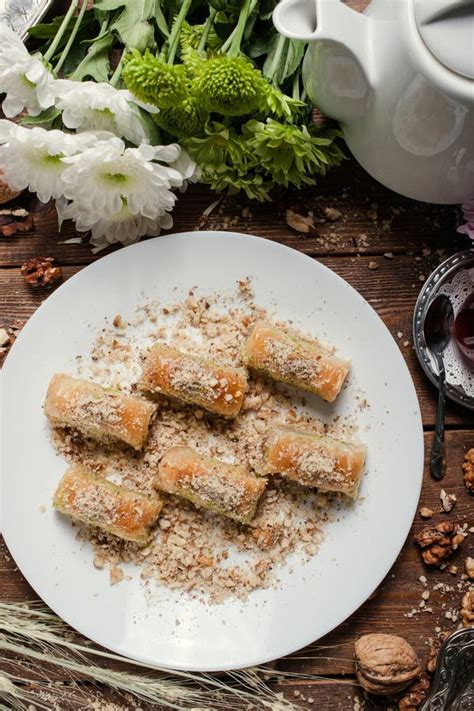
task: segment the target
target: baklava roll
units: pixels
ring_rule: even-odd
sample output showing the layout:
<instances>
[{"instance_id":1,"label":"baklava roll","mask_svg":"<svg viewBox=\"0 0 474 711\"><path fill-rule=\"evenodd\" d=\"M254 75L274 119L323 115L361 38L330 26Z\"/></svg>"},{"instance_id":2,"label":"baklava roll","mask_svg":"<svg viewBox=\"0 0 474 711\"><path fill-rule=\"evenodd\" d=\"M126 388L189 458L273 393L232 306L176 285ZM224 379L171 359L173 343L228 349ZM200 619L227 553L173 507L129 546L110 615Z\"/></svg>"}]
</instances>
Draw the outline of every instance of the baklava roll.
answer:
<instances>
[{"instance_id":1,"label":"baklava roll","mask_svg":"<svg viewBox=\"0 0 474 711\"><path fill-rule=\"evenodd\" d=\"M209 360L202 359L165 344L156 344L150 351L145 361L139 387L149 393L160 393L200 407L208 411L226 417L235 417L241 409L247 385L246 373L241 369Z\"/></svg>"},{"instance_id":2,"label":"baklava roll","mask_svg":"<svg viewBox=\"0 0 474 711\"><path fill-rule=\"evenodd\" d=\"M260 498L266 486L266 480L257 478L242 466L225 463L199 454L189 447L173 447L166 452L159 465L154 484L160 490L183 497L199 507L205 508L243 523L249 523L254 515Z\"/></svg>"},{"instance_id":3,"label":"baklava roll","mask_svg":"<svg viewBox=\"0 0 474 711\"><path fill-rule=\"evenodd\" d=\"M321 345L317 340L307 339L288 328L281 328L260 319L255 324L242 350L243 361L249 367L274 379L319 395L326 401L333 402L339 393L350 368L349 362L338 357L330 350Z\"/></svg>"},{"instance_id":4,"label":"baklava roll","mask_svg":"<svg viewBox=\"0 0 474 711\"><path fill-rule=\"evenodd\" d=\"M150 497L115 484L77 465L72 465L63 476L54 494L53 503L54 508L76 520L99 528L105 532L126 540L144 545L148 542L151 530L157 520L163 505L162 499L157 496Z\"/></svg>"},{"instance_id":5,"label":"baklava roll","mask_svg":"<svg viewBox=\"0 0 474 711\"><path fill-rule=\"evenodd\" d=\"M140 451L145 443L151 418L155 411L156 405L143 399L104 388L97 384L63 374L55 374L50 382L45 401L45 413L52 425L59 427L70 427L77 430L86 436L103 442L114 441L121 441Z\"/></svg>"},{"instance_id":6,"label":"baklava roll","mask_svg":"<svg viewBox=\"0 0 474 711\"><path fill-rule=\"evenodd\" d=\"M304 485L326 491L341 492L353 498L357 495L359 486L365 463L366 449L364 445L341 441L333 438L302 431L291 427L279 427L270 431L267 441L264 470L264 474L280 474Z\"/></svg>"}]
</instances>

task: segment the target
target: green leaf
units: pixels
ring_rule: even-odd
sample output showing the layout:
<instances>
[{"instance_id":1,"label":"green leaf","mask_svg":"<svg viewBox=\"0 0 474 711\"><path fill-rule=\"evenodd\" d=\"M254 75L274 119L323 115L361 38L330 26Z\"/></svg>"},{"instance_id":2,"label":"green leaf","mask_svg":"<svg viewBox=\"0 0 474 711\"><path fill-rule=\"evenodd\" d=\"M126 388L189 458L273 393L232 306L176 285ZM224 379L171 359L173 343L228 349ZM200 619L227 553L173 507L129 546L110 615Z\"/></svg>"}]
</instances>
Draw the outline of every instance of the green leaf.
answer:
<instances>
[{"instance_id":1,"label":"green leaf","mask_svg":"<svg viewBox=\"0 0 474 711\"><path fill-rule=\"evenodd\" d=\"M148 47L154 47L154 29L152 24L147 21L155 17L155 12L156 0L97 0L95 7L100 10L109 12L120 8L124 9L110 27L110 30L118 35L120 39L127 48L136 48L140 51L144 51Z\"/></svg>"},{"instance_id":2,"label":"green leaf","mask_svg":"<svg viewBox=\"0 0 474 711\"><path fill-rule=\"evenodd\" d=\"M50 107L42 112L36 116L24 116L20 118L20 124L24 126L41 126L46 128L57 118L61 115L61 111L54 107Z\"/></svg>"},{"instance_id":3,"label":"green leaf","mask_svg":"<svg viewBox=\"0 0 474 711\"><path fill-rule=\"evenodd\" d=\"M247 48L247 53L250 58L254 59L264 55L268 53L271 38L267 36L263 35L257 35L256 37L252 38L250 43Z\"/></svg>"},{"instance_id":4,"label":"green leaf","mask_svg":"<svg viewBox=\"0 0 474 711\"><path fill-rule=\"evenodd\" d=\"M278 4L278 0L261 0L258 4L259 19L263 20L267 20L271 18L274 10L277 4Z\"/></svg>"},{"instance_id":5,"label":"green leaf","mask_svg":"<svg viewBox=\"0 0 474 711\"><path fill-rule=\"evenodd\" d=\"M160 4L159 0L156 3L155 16L155 20L158 28L165 38L169 38L170 31L165 17L161 8L161 4Z\"/></svg>"},{"instance_id":6,"label":"green leaf","mask_svg":"<svg viewBox=\"0 0 474 711\"><path fill-rule=\"evenodd\" d=\"M109 78L110 66L109 53L113 43L113 36L109 33L102 38L96 41L89 49L87 54L73 73L69 78L77 81L81 81L88 77L92 78L98 82L107 82Z\"/></svg>"},{"instance_id":7,"label":"green leaf","mask_svg":"<svg viewBox=\"0 0 474 711\"><path fill-rule=\"evenodd\" d=\"M130 23L122 16L118 21L111 26L111 30L116 32L125 46L130 49L133 48L143 51L147 48L154 48L156 45L154 39L154 29L152 25L145 21L138 22L138 21Z\"/></svg>"},{"instance_id":8,"label":"green leaf","mask_svg":"<svg viewBox=\"0 0 474 711\"><path fill-rule=\"evenodd\" d=\"M136 114L138 116L143 127L146 135L151 145L157 145L161 143L159 127L157 125L153 120L151 115L145 110L133 103L129 103L131 108Z\"/></svg>"},{"instance_id":9,"label":"green leaf","mask_svg":"<svg viewBox=\"0 0 474 711\"><path fill-rule=\"evenodd\" d=\"M28 29L28 34L32 37L40 39L52 39L56 34L65 16L57 16L49 23L39 23L33 26Z\"/></svg>"},{"instance_id":10,"label":"green leaf","mask_svg":"<svg viewBox=\"0 0 474 711\"><path fill-rule=\"evenodd\" d=\"M265 77L274 84L281 86L287 78L293 74L302 62L306 46L304 41L286 38L279 34L275 34L271 39L269 45L268 54L263 66L262 72Z\"/></svg>"},{"instance_id":11,"label":"green leaf","mask_svg":"<svg viewBox=\"0 0 474 711\"><path fill-rule=\"evenodd\" d=\"M44 40L50 40L54 38L65 16L57 16L49 23L40 23L29 28L28 32L31 37ZM81 31L90 26L95 20L95 16L93 10L87 10L85 13L81 23L80 30ZM65 45L70 36L75 23L71 21L66 29L59 45L60 48Z\"/></svg>"}]
</instances>

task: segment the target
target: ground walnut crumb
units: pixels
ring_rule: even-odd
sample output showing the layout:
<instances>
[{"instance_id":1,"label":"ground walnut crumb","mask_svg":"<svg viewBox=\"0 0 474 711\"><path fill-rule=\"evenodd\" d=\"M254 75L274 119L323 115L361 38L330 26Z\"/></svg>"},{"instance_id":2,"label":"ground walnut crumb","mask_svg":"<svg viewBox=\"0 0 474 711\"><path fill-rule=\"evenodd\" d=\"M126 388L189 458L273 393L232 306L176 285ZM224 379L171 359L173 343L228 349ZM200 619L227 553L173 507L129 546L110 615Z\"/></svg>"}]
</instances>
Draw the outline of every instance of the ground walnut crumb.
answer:
<instances>
[{"instance_id":1,"label":"ground walnut crumb","mask_svg":"<svg viewBox=\"0 0 474 711\"><path fill-rule=\"evenodd\" d=\"M435 673L438 655L440 648L442 644L449 635L449 632L438 632L436 638L429 638L429 647L430 651L426 666L427 671L430 675Z\"/></svg>"},{"instance_id":2,"label":"ground walnut crumb","mask_svg":"<svg viewBox=\"0 0 474 711\"><path fill-rule=\"evenodd\" d=\"M466 454L464 458L463 468L464 478L464 483L467 491L472 494L474 493L474 448L471 448Z\"/></svg>"},{"instance_id":3,"label":"ground walnut crumb","mask_svg":"<svg viewBox=\"0 0 474 711\"><path fill-rule=\"evenodd\" d=\"M461 601L460 615L463 627L467 627L474 626L474 588L465 593Z\"/></svg>"},{"instance_id":4,"label":"ground walnut crumb","mask_svg":"<svg viewBox=\"0 0 474 711\"><path fill-rule=\"evenodd\" d=\"M454 522L448 521L440 523L433 527L423 529L420 533L415 536L415 540L422 550L421 553L423 560L427 565L434 566L438 566L455 551L464 539L465 535Z\"/></svg>"},{"instance_id":5,"label":"ground walnut crumb","mask_svg":"<svg viewBox=\"0 0 474 711\"><path fill-rule=\"evenodd\" d=\"M143 584L149 590L156 583L218 604L231 597L245 599L252 590L278 585L279 569L291 554L297 555L303 563L315 555L324 536L325 523L333 517L333 510L342 510L346 504L340 496L323 495L273 475L250 525L243 525L168 495L159 520L149 543L143 548L91 528L80 527L80 537L92 543L94 554L93 564L99 570L108 569L112 585L123 579L122 563L133 563L138 567ZM130 489L149 495L154 493L154 473L166 451L173 446L189 446L201 454L232 464L238 463L257 473L262 471L265 436L269 426L276 424L298 426L346 439L352 435L350 422L323 423L314 420L295 397L251 372L239 417L234 420L213 417L201 409L183 405L175 400L159 395L157 412L150 425L149 437L142 452L132 454L126 447L108 442L94 442L69 430L52 430L52 445L71 462L75 462ZM97 337L89 357L85 355L79 362L79 376L125 393L134 392L139 398L135 385L140 379L143 360L156 341L172 343L180 350L235 366L239 364L242 345L256 321L267 313L253 302L252 284L243 277L228 296L200 295L199 289L192 289L185 298L170 304L149 302L125 319L118 313Z\"/></svg>"},{"instance_id":6,"label":"ground walnut crumb","mask_svg":"<svg viewBox=\"0 0 474 711\"><path fill-rule=\"evenodd\" d=\"M110 569L109 576L110 584L113 585L118 583L122 581L124 577L124 575L123 570L117 567L113 567Z\"/></svg>"},{"instance_id":7,"label":"ground walnut crumb","mask_svg":"<svg viewBox=\"0 0 474 711\"><path fill-rule=\"evenodd\" d=\"M422 673L419 679L412 684L399 701L398 706L399 711L416 711L426 701L430 687L430 680L427 674Z\"/></svg>"},{"instance_id":8,"label":"ground walnut crumb","mask_svg":"<svg viewBox=\"0 0 474 711\"><path fill-rule=\"evenodd\" d=\"M474 558L470 557L467 557L465 561L465 570L466 574L469 579L470 580L474 580Z\"/></svg>"}]
</instances>

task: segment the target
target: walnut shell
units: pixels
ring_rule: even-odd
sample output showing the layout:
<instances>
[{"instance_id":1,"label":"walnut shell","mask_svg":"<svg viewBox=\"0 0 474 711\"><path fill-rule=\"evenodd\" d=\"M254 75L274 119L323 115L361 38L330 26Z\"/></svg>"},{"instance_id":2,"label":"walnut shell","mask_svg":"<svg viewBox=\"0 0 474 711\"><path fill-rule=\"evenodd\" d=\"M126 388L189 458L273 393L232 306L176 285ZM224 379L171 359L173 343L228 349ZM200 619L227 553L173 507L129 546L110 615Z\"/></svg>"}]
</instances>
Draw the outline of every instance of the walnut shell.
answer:
<instances>
[{"instance_id":1,"label":"walnut shell","mask_svg":"<svg viewBox=\"0 0 474 711\"><path fill-rule=\"evenodd\" d=\"M421 674L421 667L416 653L409 643L403 638L388 634L369 634L361 637L355 644L355 657L357 678L362 687L368 692L381 695L389 695L397 693L405 688L416 678Z\"/></svg>"},{"instance_id":2,"label":"walnut shell","mask_svg":"<svg viewBox=\"0 0 474 711\"><path fill-rule=\"evenodd\" d=\"M6 203L14 199L20 195L22 191L16 191L12 190L6 182L2 178L3 172L0 168L0 204Z\"/></svg>"}]
</instances>

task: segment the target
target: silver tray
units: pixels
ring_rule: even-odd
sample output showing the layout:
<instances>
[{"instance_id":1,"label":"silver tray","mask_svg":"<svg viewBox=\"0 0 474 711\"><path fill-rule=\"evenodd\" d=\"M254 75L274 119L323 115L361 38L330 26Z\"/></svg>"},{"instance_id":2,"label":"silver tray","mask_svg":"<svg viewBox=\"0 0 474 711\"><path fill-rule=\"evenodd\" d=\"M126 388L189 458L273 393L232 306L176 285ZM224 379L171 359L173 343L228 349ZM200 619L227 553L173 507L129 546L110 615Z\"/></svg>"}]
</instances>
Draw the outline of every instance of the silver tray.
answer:
<instances>
[{"instance_id":1,"label":"silver tray","mask_svg":"<svg viewBox=\"0 0 474 711\"><path fill-rule=\"evenodd\" d=\"M416 304L413 319L413 340L418 359L425 373L434 386L438 388L438 377L434 361L426 345L423 333L423 323L429 305L443 283L450 281L459 270L469 265L474 266L474 248L465 251L454 254L445 261L429 276L420 293ZM474 399L465 393L463 389L446 382L446 394L449 399L469 409L474 411Z\"/></svg>"},{"instance_id":2,"label":"silver tray","mask_svg":"<svg viewBox=\"0 0 474 711\"><path fill-rule=\"evenodd\" d=\"M457 630L444 642L439 652L436 670L429 696L419 711L472 711L474 707L474 627Z\"/></svg>"},{"instance_id":3,"label":"silver tray","mask_svg":"<svg viewBox=\"0 0 474 711\"><path fill-rule=\"evenodd\" d=\"M53 0L0 0L0 23L6 23L25 40L29 27L39 22L47 11L53 5Z\"/></svg>"}]
</instances>

